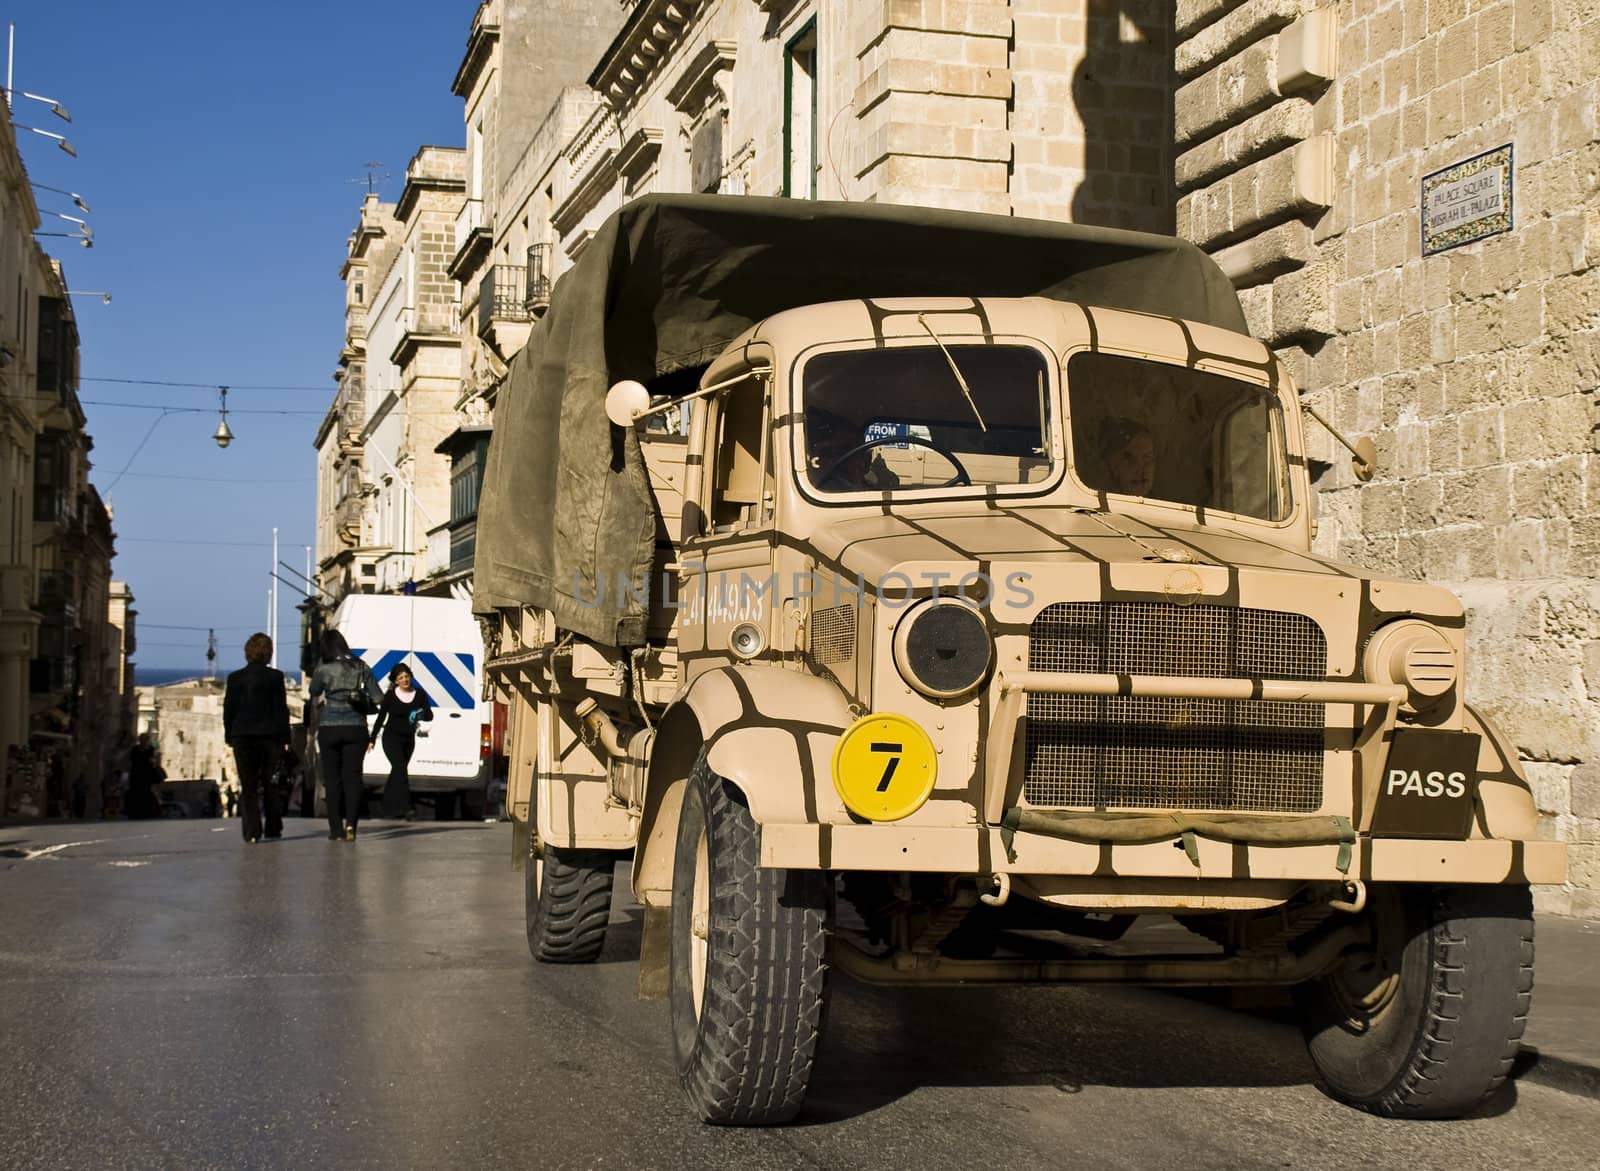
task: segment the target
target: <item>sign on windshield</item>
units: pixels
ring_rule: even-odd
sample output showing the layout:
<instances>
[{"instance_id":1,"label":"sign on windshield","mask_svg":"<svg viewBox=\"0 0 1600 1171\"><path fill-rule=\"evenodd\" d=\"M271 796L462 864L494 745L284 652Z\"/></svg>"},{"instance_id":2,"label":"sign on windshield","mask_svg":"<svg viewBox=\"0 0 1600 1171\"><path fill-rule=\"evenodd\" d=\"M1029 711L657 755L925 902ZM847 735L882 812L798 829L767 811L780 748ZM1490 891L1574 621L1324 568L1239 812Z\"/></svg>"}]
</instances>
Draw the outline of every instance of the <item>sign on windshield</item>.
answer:
<instances>
[{"instance_id":1,"label":"sign on windshield","mask_svg":"<svg viewBox=\"0 0 1600 1171\"><path fill-rule=\"evenodd\" d=\"M808 483L816 490L832 493L1036 484L1050 477L1048 358L1038 350L1023 345L949 345L948 350L932 345L823 353L810 358L803 373L804 444Z\"/></svg>"}]
</instances>

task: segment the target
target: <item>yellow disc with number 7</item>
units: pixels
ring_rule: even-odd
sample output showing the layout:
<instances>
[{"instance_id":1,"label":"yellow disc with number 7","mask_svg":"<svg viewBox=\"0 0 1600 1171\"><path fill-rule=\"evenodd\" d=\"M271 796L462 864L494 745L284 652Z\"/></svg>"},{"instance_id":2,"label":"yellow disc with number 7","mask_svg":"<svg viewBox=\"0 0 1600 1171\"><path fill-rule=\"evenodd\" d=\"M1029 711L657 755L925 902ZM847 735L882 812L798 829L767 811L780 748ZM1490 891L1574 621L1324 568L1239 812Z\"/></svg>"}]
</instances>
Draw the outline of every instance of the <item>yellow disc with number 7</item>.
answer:
<instances>
[{"instance_id":1,"label":"yellow disc with number 7","mask_svg":"<svg viewBox=\"0 0 1600 1171\"><path fill-rule=\"evenodd\" d=\"M851 725L838 740L832 759L834 786L848 809L857 815L872 821L895 821L909 816L924 804L933 790L938 766L933 743L923 729L907 717L891 713L871 713Z\"/></svg>"}]
</instances>

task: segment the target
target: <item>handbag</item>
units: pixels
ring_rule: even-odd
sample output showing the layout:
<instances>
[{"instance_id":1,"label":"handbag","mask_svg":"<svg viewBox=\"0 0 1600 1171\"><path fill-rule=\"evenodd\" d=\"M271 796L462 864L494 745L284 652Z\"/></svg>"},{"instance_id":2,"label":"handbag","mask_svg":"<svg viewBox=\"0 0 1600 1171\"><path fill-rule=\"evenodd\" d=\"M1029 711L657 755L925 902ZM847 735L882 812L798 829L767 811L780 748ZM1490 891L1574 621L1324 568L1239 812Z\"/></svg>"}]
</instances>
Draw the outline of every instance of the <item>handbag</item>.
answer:
<instances>
[{"instance_id":1,"label":"handbag","mask_svg":"<svg viewBox=\"0 0 1600 1171\"><path fill-rule=\"evenodd\" d=\"M330 689L329 696L340 696L354 712L366 716L375 715L380 709L380 704L372 698L365 685L371 671L363 662L355 661L352 665L357 669L357 678L356 687L338 690Z\"/></svg>"}]
</instances>

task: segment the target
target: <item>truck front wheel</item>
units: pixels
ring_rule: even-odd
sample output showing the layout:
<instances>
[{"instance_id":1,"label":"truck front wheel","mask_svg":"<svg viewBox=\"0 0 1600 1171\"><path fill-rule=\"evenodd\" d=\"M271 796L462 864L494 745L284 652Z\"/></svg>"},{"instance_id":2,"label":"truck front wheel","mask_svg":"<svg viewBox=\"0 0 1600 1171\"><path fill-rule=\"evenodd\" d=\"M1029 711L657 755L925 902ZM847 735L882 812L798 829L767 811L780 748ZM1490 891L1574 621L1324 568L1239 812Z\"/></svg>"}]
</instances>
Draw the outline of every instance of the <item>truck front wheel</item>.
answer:
<instances>
[{"instance_id":1,"label":"truck front wheel","mask_svg":"<svg viewBox=\"0 0 1600 1171\"><path fill-rule=\"evenodd\" d=\"M528 858L525 870L525 913L528 944L534 959L548 963L589 963L598 958L603 947L612 898L614 868L617 858L615 852L600 850L564 849L546 845Z\"/></svg>"},{"instance_id":2,"label":"truck front wheel","mask_svg":"<svg viewBox=\"0 0 1600 1171\"><path fill-rule=\"evenodd\" d=\"M1526 1024L1533 979L1532 897L1526 886L1417 886L1373 887L1368 904L1371 946L1349 956L1333 973L1297 987L1296 996L1309 1053L1326 1089L1336 1098L1358 1108L1389 1117L1454 1118L1470 1112L1501 1085L1510 1070Z\"/></svg>"},{"instance_id":3,"label":"truck front wheel","mask_svg":"<svg viewBox=\"0 0 1600 1171\"><path fill-rule=\"evenodd\" d=\"M677 834L671 910L670 1008L676 1064L682 1085L697 1113L707 1122L734 1125L768 1125L790 1121L799 1110L807 1091L820 1034L825 998L828 887L823 873L759 867L759 831L740 792L710 770L702 755L688 781Z\"/></svg>"}]
</instances>

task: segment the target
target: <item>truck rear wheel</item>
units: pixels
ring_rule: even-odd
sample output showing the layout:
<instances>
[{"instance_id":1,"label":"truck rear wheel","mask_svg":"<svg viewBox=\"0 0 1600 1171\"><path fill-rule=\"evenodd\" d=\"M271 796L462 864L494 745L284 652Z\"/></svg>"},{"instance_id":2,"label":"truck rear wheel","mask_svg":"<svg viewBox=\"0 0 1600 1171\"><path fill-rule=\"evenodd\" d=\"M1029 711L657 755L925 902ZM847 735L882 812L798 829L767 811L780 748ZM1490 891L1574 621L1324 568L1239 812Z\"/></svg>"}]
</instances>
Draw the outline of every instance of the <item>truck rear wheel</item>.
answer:
<instances>
[{"instance_id":1,"label":"truck rear wheel","mask_svg":"<svg viewBox=\"0 0 1600 1171\"><path fill-rule=\"evenodd\" d=\"M525 911L528 945L535 960L548 963L589 963L597 959L603 947L611 904L616 853L603 850L563 849L547 845L528 858L525 870Z\"/></svg>"},{"instance_id":2,"label":"truck rear wheel","mask_svg":"<svg viewBox=\"0 0 1600 1171\"><path fill-rule=\"evenodd\" d=\"M1338 970L1295 989L1309 1053L1328 1093L1347 1104L1382 1116L1415 1118L1455 1118L1470 1112L1503 1083L1509 1072L1526 1025L1533 979L1533 936L1531 894L1526 886L1409 886L1372 889L1368 907L1373 946L1348 957Z\"/></svg>"},{"instance_id":3,"label":"truck rear wheel","mask_svg":"<svg viewBox=\"0 0 1600 1171\"><path fill-rule=\"evenodd\" d=\"M676 1063L682 1085L703 1121L733 1125L766 1125L790 1121L800 1109L809 1084L821 1028L825 997L828 886L823 873L759 867L759 831L741 794L709 769L702 755L688 782L677 835L671 912L670 1007Z\"/></svg>"}]
</instances>

